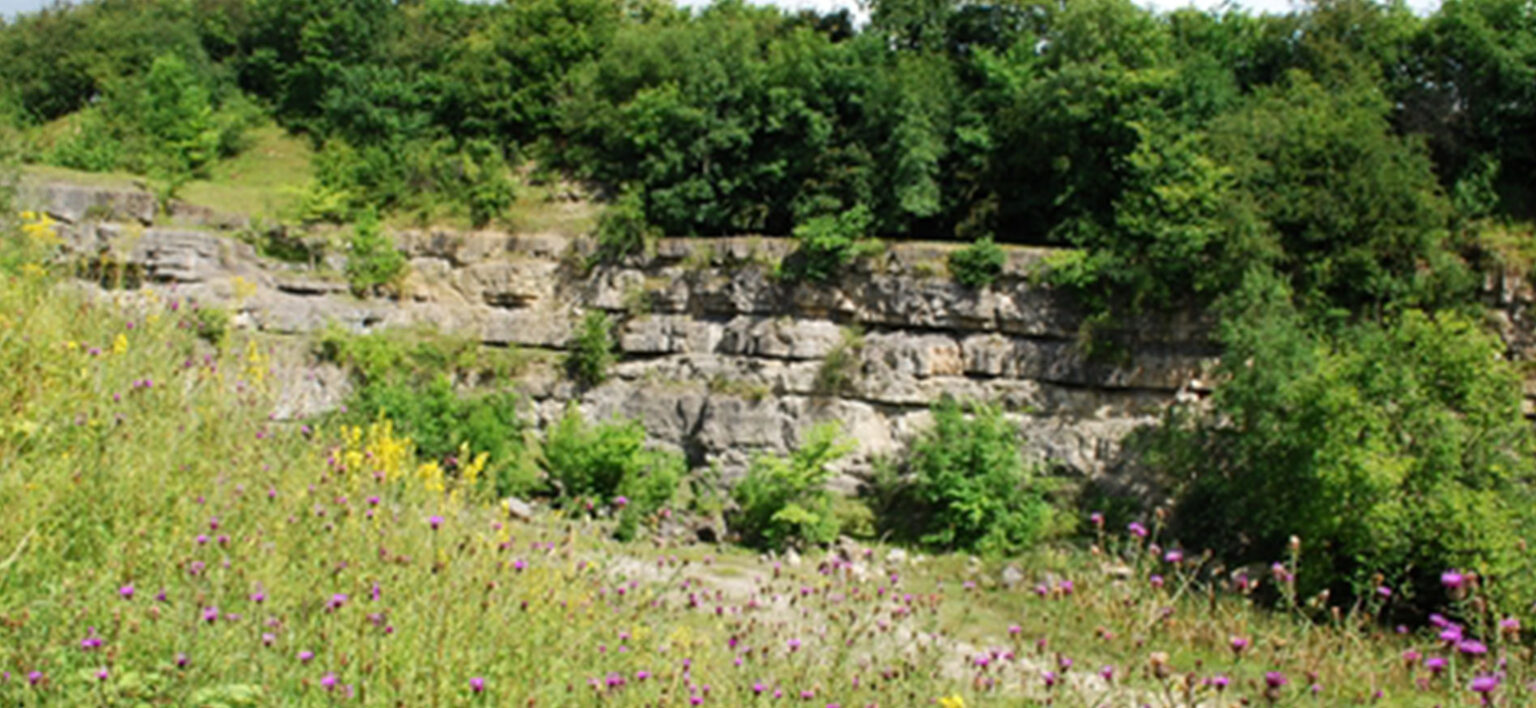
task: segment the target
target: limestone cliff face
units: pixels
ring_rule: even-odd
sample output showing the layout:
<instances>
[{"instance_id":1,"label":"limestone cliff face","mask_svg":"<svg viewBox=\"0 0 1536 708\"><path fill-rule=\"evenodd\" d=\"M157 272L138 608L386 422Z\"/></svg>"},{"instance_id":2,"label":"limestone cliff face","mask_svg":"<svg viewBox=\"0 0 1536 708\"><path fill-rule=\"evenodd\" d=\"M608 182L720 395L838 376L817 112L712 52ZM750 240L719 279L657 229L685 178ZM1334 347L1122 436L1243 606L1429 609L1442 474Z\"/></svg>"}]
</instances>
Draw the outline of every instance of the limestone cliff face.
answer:
<instances>
[{"instance_id":1,"label":"limestone cliff face","mask_svg":"<svg viewBox=\"0 0 1536 708\"><path fill-rule=\"evenodd\" d=\"M1067 299L1027 278L1045 251L1013 250L1000 282L981 291L963 287L943 273L949 245L905 242L853 267L839 281L818 286L776 280L773 265L794 248L790 242L770 238L662 239L650 255L588 270L574 265L585 245L562 237L488 232L406 231L394 235L411 262L400 297L358 299L325 270L262 259L251 246L220 230L238 222L185 211L178 226L158 224L135 196L54 185L31 186L22 190L23 205L49 211L67 223L62 231L69 249L82 256L106 255L142 274L142 286L231 308L238 326L281 335L305 335L332 324L361 332L425 323L487 343L557 352L565 347L575 324L589 308L612 313L621 357L607 383L582 391L551 365L536 366L519 381L535 419L545 424L574 400L590 417L627 416L641 418L657 443L682 449L696 465L718 464L727 478L740 472L755 452L788 450L818 420L839 419L859 446L839 484L852 485L876 456L893 454L927 425L929 405L944 395L995 402L1016 417L1031 455L1066 473L1089 476L1118 473L1121 439L1179 396L1197 393L1212 351L1199 321L1142 322L1131 351L1111 362L1090 360L1076 343L1081 318ZM337 404L347 389L338 371L299 365L291 376L279 416L305 415Z\"/></svg>"}]
</instances>

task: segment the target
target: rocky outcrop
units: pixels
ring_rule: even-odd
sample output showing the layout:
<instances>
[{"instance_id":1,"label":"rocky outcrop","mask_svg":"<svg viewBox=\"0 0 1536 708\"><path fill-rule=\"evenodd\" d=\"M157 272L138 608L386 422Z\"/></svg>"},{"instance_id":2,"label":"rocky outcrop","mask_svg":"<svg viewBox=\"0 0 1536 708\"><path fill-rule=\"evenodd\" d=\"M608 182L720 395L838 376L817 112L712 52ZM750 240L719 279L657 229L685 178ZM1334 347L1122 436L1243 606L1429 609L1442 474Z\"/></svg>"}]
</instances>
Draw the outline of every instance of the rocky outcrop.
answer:
<instances>
[{"instance_id":1,"label":"rocky outcrop","mask_svg":"<svg viewBox=\"0 0 1536 708\"><path fill-rule=\"evenodd\" d=\"M73 253L131 265L145 288L170 291L233 309L237 326L284 335L303 335L334 325L361 332L424 324L477 338L487 345L561 351L585 310L612 312L621 357L607 383L582 391L550 365L535 367L519 383L540 423L552 420L572 401L593 417L626 416L642 419L656 442L682 450L695 465L718 465L725 477L739 473L755 453L792 449L812 423L838 419L859 446L839 484L851 486L878 456L895 454L929 423L928 406L944 395L994 402L1017 419L1031 454L1062 472L1090 476L1116 473L1122 439L1177 396L1198 393L1211 351L1200 322L1181 319L1142 323L1124 357L1109 361L1090 358L1077 344L1080 315L1062 295L1031 282L1029 274L1047 252L1012 248L1002 279L981 291L963 287L944 275L947 244L901 243L857 265L837 282L819 286L776 279L774 265L793 248L787 241L767 238L664 239L646 256L588 270L580 265L582 244L555 236L438 230L398 232L397 243L410 259L410 272L396 298L356 298L334 273L261 258L251 246L216 230L156 225L137 197L35 187L29 198L70 221L61 231ZM337 402L345 383L311 372L292 379L293 401L278 414L303 415Z\"/></svg>"}]
</instances>

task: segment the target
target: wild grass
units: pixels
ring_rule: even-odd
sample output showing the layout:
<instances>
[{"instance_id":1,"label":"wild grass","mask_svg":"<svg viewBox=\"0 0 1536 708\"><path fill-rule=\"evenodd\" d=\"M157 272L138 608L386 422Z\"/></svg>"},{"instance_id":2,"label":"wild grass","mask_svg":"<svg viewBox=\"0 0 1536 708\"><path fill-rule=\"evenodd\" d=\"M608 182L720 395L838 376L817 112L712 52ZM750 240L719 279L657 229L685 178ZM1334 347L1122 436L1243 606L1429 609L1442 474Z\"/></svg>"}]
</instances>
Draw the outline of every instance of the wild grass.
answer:
<instances>
[{"instance_id":1,"label":"wild grass","mask_svg":"<svg viewBox=\"0 0 1536 708\"><path fill-rule=\"evenodd\" d=\"M1326 599L1293 597L1294 563L1282 558L1274 568L1224 569L1196 553L1161 546L1156 529L1098 529L1092 541L984 561L958 556L921 557L874 542L842 542L799 559L764 558L737 548L609 541L613 520L542 515L530 524L512 520L485 490L472 463L453 474L421 461L389 423L322 429L270 418L272 363L263 345L234 331L221 351L200 340L188 303L169 297L89 294L63 285L45 266L46 229L6 236L0 277L0 506L0 702L23 705L755 705L786 701L818 705L1346 705L1527 704L1530 654L1520 627L1469 625L1461 642L1439 638L1443 628L1400 631L1382 619L1394 605L1384 593L1354 608L1332 609ZM1449 591L1469 610L1477 598L1476 579L1464 578Z\"/></svg>"},{"instance_id":2,"label":"wild grass","mask_svg":"<svg viewBox=\"0 0 1536 708\"><path fill-rule=\"evenodd\" d=\"M311 150L305 137L291 135L276 125L266 123L247 132L248 146L239 154L211 164L207 179L193 179L183 186L179 198L188 203L209 208L219 213L241 215L277 220L291 211L298 198L293 185L306 183L311 172ZM130 190L152 186L148 177L123 171L91 172L44 164L28 164L21 168L23 177L38 181L56 181L96 188Z\"/></svg>"}]
</instances>

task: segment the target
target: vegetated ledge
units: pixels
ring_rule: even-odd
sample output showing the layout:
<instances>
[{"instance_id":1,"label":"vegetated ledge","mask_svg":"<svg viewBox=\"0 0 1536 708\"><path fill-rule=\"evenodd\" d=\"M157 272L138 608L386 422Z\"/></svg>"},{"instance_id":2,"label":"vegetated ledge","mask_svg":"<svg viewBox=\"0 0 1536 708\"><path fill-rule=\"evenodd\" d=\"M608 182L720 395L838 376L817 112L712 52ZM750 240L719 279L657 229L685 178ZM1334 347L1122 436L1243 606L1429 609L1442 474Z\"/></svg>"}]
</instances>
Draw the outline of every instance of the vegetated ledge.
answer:
<instances>
[{"instance_id":1,"label":"vegetated ledge","mask_svg":"<svg viewBox=\"0 0 1536 708\"><path fill-rule=\"evenodd\" d=\"M786 238L662 239L647 253L613 264L586 267L590 244L556 235L409 229L392 234L411 266L391 297L354 297L332 274L345 264L333 253L320 268L262 258L251 245L215 229L92 220L81 214L60 229L69 253L132 266L140 287L231 309L236 327L301 338L335 325L357 332L426 325L493 345L563 350L585 310L610 312L619 359L605 383L584 391L549 364L533 367L518 383L538 424L547 424L574 400L590 417L629 416L641 419L657 443L685 450L694 464L716 464L727 478L742 471L755 453L790 450L815 421L839 419L860 449L846 461L841 486L852 486L877 457L896 453L928 424L927 406L945 395L997 403L1018 420L1030 454L1067 473L1085 476L1116 474L1123 466L1120 442L1131 430L1153 421L1171 400L1204 393L1212 355L1207 323L1180 314L1137 322L1124 355L1108 362L1088 357L1077 343L1081 314L1061 295L1031 278L1050 251L1012 247L999 281L981 290L964 287L945 275L946 256L957 244L897 242L827 284L794 283L776 276L776 264L794 248ZM281 415L304 416L337 404L346 391L333 374L279 377L306 390ZM67 194L74 204L114 201L69 190L22 193L25 206L54 212L48 194Z\"/></svg>"}]
</instances>

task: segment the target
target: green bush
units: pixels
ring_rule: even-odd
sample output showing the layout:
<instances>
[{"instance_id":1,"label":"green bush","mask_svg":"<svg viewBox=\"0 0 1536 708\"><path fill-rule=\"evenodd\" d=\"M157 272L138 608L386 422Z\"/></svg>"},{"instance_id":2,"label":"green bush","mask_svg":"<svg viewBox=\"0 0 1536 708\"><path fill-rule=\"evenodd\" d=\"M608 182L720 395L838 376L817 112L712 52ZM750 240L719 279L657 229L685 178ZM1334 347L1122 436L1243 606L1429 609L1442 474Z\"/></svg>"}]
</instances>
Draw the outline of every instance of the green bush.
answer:
<instances>
[{"instance_id":1,"label":"green bush","mask_svg":"<svg viewBox=\"0 0 1536 708\"><path fill-rule=\"evenodd\" d=\"M813 390L818 394L824 396L833 396L851 393L861 374L861 357L864 344L862 333L856 328L848 327L841 330L839 342L825 356L818 368L813 383Z\"/></svg>"},{"instance_id":2,"label":"green bush","mask_svg":"<svg viewBox=\"0 0 1536 708\"><path fill-rule=\"evenodd\" d=\"M610 319L605 312L593 310L586 314L572 339L570 349L565 359L565 367L568 376L582 386L589 387L598 385L606 380L608 368L612 365L615 359Z\"/></svg>"},{"instance_id":3,"label":"green bush","mask_svg":"<svg viewBox=\"0 0 1536 708\"><path fill-rule=\"evenodd\" d=\"M644 253L648 243L659 235L659 230L649 224L646 220L643 195L637 188L628 188L600 215L596 231L597 249L593 256L593 263L615 263L629 256Z\"/></svg>"},{"instance_id":4,"label":"green bush","mask_svg":"<svg viewBox=\"0 0 1536 708\"><path fill-rule=\"evenodd\" d=\"M326 141L314 158L315 182L307 191L301 213L315 220L341 220L370 208L389 214L409 214L422 223L455 218L467 219L474 227L484 226L503 214L515 201L515 190L506 153L498 143L487 139L414 138L385 132L386 138L355 145L338 138Z\"/></svg>"},{"instance_id":5,"label":"green bush","mask_svg":"<svg viewBox=\"0 0 1536 708\"><path fill-rule=\"evenodd\" d=\"M192 320L198 337L217 347L221 347L227 338L231 322L231 316L228 310L216 307L200 306L192 311Z\"/></svg>"},{"instance_id":6,"label":"green bush","mask_svg":"<svg viewBox=\"0 0 1536 708\"><path fill-rule=\"evenodd\" d=\"M43 158L47 162L61 166L89 172L103 172L116 169L123 160L124 147L120 138L100 109L91 107L65 119L65 133L57 137Z\"/></svg>"},{"instance_id":7,"label":"green bush","mask_svg":"<svg viewBox=\"0 0 1536 708\"><path fill-rule=\"evenodd\" d=\"M833 421L812 427L802 445L787 457L762 455L754 459L746 476L732 488L731 495L737 506L729 521L732 529L740 533L742 543L759 548L780 549L790 546L806 546L830 542L836 539L840 529L839 515L833 493L825 487L832 474L830 465L853 449L852 444L843 439L840 425Z\"/></svg>"},{"instance_id":8,"label":"green bush","mask_svg":"<svg viewBox=\"0 0 1536 708\"><path fill-rule=\"evenodd\" d=\"M948 397L933 406L934 425L913 443L902 476L887 478L883 491L883 514L895 535L941 550L963 550L1002 555L1018 553L1056 530L1058 520L1047 496L1053 487L1027 466L1022 456L1017 426L994 407L976 405L968 410Z\"/></svg>"},{"instance_id":9,"label":"green bush","mask_svg":"<svg viewBox=\"0 0 1536 708\"><path fill-rule=\"evenodd\" d=\"M479 139L467 141L455 156L457 165L451 173L450 177L456 177L457 185L448 189L449 195L461 193L471 222L475 227L483 227L504 214L515 202L515 193L505 152L501 147L489 140Z\"/></svg>"},{"instance_id":10,"label":"green bush","mask_svg":"<svg viewBox=\"0 0 1536 708\"><path fill-rule=\"evenodd\" d=\"M872 222L872 216L867 208L861 205L839 214L814 217L795 227L793 233L799 247L785 263L785 273L791 277L816 282L824 282L831 279L856 258L880 251L881 245L877 240L866 238Z\"/></svg>"},{"instance_id":11,"label":"green bush","mask_svg":"<svg viewBox=\"0 0 1536 708\"><path fill-rule=\"evenodd\" d=\"M362 385L349 400L345 421L360 424L386 418L393 421L396 429L413 440L420 457L441 462L450 473L470 461L461 457L466 451L471 456L484 453L490 456L480 483L489 485L498 496L528 493L536 488L539 476L525 445L524 424L517 415L518 398L510 393L498 392L475 395L459 395L445 373L422 385L398 379L372 382Z\"/></svg>"},{"instance_id":12,"label":"green bush","mask_svg":"<svg viewBox=\"0 0 1536 708\"><path fill-rule=\"evenodd\" d=\"M560 420L548 430L543 448L544 467L561 497L569 501L589 500L598 505L622 504L616 536L627 539L633 536L642 521L650 517L672 500L686 472L685 462L678 454L645 448L646 432L640 421L624 420L590 426L573 404Z\"/></svg>"},{"instance_id":13,"label":"green bush","mask_svg":"<svg viewBox=\"0 0 1536 708\"><path fill-rule=\"evenodd\" d=\"M1373 591L1377 572L1404 598L1429 608L1445 601L1437 576L1448 567L1474 570L1491 582L1489 594L1505 609L1529 607L1533 594L1529 554L1520 550L1531 521L1531 430L1521 411L1521 380L1513 365L1502 358L1503 342L1470 319L1446 312L1431 316L1411 309L1380 323L1349 324L1330 332L1308 327L1289 300L1288 289L1273 280L1252 283L1224 328L1223 374L1231 378L1216 391L1209 413L1186 412L1171 419L1148 460L1168 474L1178 491L1174 531L1184 539L1203 541L1233 562L1271 562L1286 558L1291 535L1301 539L1300 591L1303 597L1327 588L1338 598Z\"/></svg>"},{"instance_id":14,"label":"green bush","mask_svg":"<svg viewBox=\"0 0 1536 708\"><path fill-rule=\"evenodd\" d=\"M414 440L419 457L437 461L460 456L466 446L471 455L483 453L490 455L482 480L499 495L524 494L537 489L539 474L533 455L527 451L526 426L517 416L518 400L513 394L496 391L467 395L456 390L455 383L489 383L519 367L516 354L503 355L497 350L487 352L474 341L422 332L402 331L360 336L333 330L322 335L317 352L319 359L347 366L355 385L341 420L359 425L372 422L382 415L393 421L398 431Z\"/></svg>"},{"instance_id":15,"label":"green bush","mask_svg":"<svg viewBox=\"0 0 1536 708\"><path fill-rule=\"evenodd\" d=\"M365 212L355 225L349 241L349 251L345 271L352 292L359 297L377 291L383 286L395 284L405 271L406 259L395 247L393 242L383 231L375 214L371 211Z\"/></svg>"},{"instance_id":16,"label":"green bush","mask_svg":"<svg viewBox=\"0 0 1536 708\"><path fill-rule=\"evenodd\" d=\"M1001 273L1006 257L1001 247L997 246L990 237L985 237L967 247L950 253L948 257L948 266L955 280L970 288L981 288L991 285Z\"/></svg>"}]
</instances>

